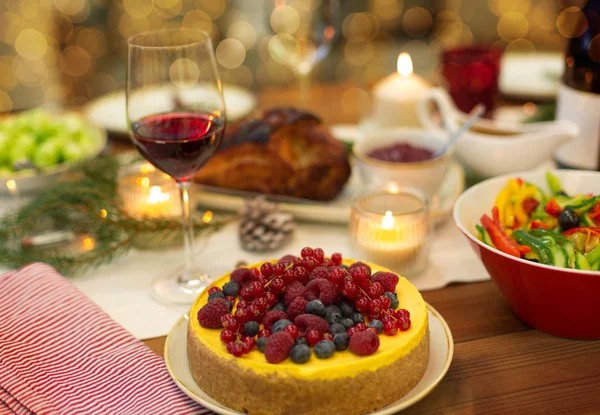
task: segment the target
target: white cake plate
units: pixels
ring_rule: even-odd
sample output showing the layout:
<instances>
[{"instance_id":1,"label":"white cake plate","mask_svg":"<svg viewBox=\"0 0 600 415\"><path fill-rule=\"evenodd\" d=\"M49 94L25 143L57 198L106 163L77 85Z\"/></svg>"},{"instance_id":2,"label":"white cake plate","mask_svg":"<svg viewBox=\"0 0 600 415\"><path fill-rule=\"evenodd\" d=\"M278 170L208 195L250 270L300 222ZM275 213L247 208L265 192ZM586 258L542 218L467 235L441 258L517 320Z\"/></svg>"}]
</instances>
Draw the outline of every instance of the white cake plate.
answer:
<instances>
[{"instance_id":1,"label":"white cake plate","mask_svg":"<svg viewBox=\"0 0 600 415\"><path fill-rule=\"evenodd\" d=\"M372 413L374 415L384 415L393 414L414 404L429 394L439 383L445 375L449 368L453 357L454 345L452 334L447 324L443 318L431 305L427 304L429 319L430 341L430 354L427 368L419 383L407 394L392 404ZM224 415L244 415L244 414L227 407L213 399L202 390L195 382L189 369L187 353L187 324L188 316L186 315L180 318L168 334L165 345L164 356L166 365L171 376L176 383L190 398L216 413Z\"/></svg>"}]
</instances>

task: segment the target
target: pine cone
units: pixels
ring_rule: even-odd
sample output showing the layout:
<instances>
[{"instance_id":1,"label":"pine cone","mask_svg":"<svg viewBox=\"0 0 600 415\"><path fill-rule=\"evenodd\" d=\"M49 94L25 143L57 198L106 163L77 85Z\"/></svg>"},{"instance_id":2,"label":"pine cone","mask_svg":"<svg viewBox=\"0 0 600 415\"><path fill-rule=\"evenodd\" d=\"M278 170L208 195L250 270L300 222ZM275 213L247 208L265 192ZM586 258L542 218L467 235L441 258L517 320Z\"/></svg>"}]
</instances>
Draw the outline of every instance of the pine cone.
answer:
<instances>
[{"instance_id":1,"label":"pine cone","mask_svg":"<svg viewBox=\"0 0 600 415\"><path fill-rule=\"evenodd\" d=\"M274 250L279 248L289 241L295 227L293 216L289 213L279 211L277 204L268 202L263 197L252 200L248 200L240 213L242 217L239 226L239 236L242 248L251 252L261 252Z\"/></svg>"}]
</instances>

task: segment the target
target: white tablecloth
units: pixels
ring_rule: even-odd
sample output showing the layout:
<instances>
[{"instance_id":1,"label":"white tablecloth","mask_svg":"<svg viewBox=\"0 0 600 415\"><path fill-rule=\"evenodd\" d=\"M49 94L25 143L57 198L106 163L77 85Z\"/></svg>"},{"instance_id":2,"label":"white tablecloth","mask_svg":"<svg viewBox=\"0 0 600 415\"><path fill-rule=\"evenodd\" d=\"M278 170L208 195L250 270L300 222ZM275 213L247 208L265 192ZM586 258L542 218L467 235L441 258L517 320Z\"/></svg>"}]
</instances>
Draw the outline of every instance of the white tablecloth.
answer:
<instances>
[{"instance_id":1,"label":"white tablecloth","mask_svg":"<svg viewBox=\"0 0 600 415\"><path fill-rule=\"evenodd\" d=\"M179 248L160 251L134 251L110 264L101 267L84 276L72 278L73 283L137 338L143 339L166 335L179 316L187 311L185 307L168 306L157 302L151 295L151 283L154 278L171 272L182 263L182 253ZM217 277L233 269L236 263L242 259L250 263L258 262L266 257L278 258L288 253L298 254L303 246L322 247L327 254L339 252L350 258L350 248L346 226L299 223L294 237L288 245L278 251L267 254L253 254L245 252L239 247L236 224L232 224L210 238L203 249L197 256L197 264L213 277ZM410 280L420 290L440 288L452 282L471 282L489 279L488 274L468 245L450 217L447 222L436 229L429 266L424 273ZM2 205L4 211L8 204Z\"/></svg>"}]
</instances>

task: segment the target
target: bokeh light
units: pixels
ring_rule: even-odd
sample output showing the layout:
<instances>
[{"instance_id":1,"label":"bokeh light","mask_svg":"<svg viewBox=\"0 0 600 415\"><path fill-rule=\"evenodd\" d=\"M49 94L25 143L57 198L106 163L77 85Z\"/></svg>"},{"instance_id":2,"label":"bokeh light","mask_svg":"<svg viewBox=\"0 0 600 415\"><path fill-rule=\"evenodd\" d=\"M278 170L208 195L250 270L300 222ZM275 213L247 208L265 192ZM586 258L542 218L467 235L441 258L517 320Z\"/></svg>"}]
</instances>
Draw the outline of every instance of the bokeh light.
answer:
<instances>
[{"instance_id":1,"label":"bokeh light","mask_svg":"<svg viewBox=\"0 0 600 415\"><path fill-rule=\"evenodd\" d=\"M587 30L588 24L587 20L580 8L573 6L567 8L560 13L556 21L556 26L559 33L566 38L571 38L579 36Z\"/></svg>"},{"instance_id":2,"label":"bokeh light","mask_svg":"<svg viewBox=\"0 0 600 415\"><path fill-rule=\"evenodd\" d=\"M499 36L504 40L511 41L523 38L527 35L529 28L529 24L525 16L521 13L512 11L502 15L498 22L497 28Z\"/></svg>"},{"instance_id":3,"label":"bokeh light","mask_svg":"<svg viewBox=\"0 0 600 415\"><path fill-rule=\"evenodd\" d=\"M412 37L423 37L430 31L433 21L431 13L423 7L414 7L407 10L406 11L403 18L403 26L405 31Z\"/></svg>"},{"instance_id":4,"label":"bokeh light","mask_svg":"<svg viewBox=\"0 0 600 415\"><path fill-rule=\"evenodd\" d=\"M256 44L257 34L255 28L250 23L246 21L240 20L232 23L227 29L226 33L227 37L235 39L239 41L243 44L246 49L250 49Z\"/></svg>"},{"instance_id":5,"label":"bokeh light","mask_svg":"<svg viewBox=\"0 0 600 415\"><path fill-rule=\"evenodd\" d=\"M224 67L230 69L236 68L242 64L246 57L246 50L243 44L238 39L228 38L219 43L216 49L216 58L219 64Z\"/></svg>"},{"instance_id":6,"label":"bokeh light","mask_svg":"<svg viewBox=\"0 0 600 415\"><path fill-rule=\"evenodd\" d=\"M169 75L173 84L180 88L190 87L197 83L200 76L200 70L196 62L190 59L185 58L181 58L174 61L169 68Z\"/></svg>"}]
</instances>

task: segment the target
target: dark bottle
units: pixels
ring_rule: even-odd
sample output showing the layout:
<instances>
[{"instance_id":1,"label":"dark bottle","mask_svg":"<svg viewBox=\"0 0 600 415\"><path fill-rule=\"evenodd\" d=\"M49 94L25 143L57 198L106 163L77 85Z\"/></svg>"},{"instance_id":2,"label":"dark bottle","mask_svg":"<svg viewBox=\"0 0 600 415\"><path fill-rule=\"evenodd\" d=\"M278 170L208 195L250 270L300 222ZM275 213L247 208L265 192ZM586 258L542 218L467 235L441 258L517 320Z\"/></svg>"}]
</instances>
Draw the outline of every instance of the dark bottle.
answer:
<instances>
[{"instance_id":1,"label":"dark bottle","mask_svg":"<svg viewBox=\"0 0 600 415\"><path fill-rule=\"evenodd\" d=\"M564 76L559 86L557 106L557 119L574 121L580 128L580 136L559 149L554 157L561 167L595 170L600 169L600 0L589 0L581 10L583 15L579 22L579 27L575 32L578 36L569 39L566 52Z\"/></svg>"}]
</instances>

